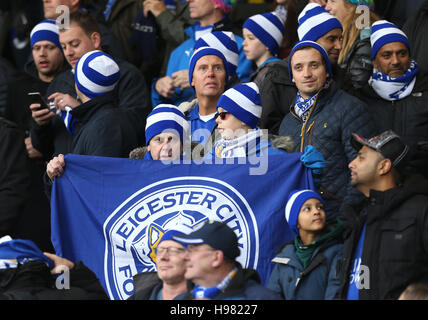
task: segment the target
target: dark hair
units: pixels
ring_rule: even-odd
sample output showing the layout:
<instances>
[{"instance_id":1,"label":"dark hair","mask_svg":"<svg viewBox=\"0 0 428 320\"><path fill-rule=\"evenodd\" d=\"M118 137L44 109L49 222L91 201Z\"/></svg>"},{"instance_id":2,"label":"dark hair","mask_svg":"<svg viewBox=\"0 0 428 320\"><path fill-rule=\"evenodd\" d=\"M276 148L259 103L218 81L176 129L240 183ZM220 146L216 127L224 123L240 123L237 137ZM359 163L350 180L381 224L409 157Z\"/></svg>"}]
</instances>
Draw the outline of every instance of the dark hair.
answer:
<instances>
[{"instance_id":1,"label":"dark hair","mask_svg":"<svg viewBox=\"0 0 428 320\"><path fill-rule=\"evenodd\" d=\"M297 7L300 0L288 0L284 7L287 11L287 15L286 20L284 23L285 31L283 39L280 48L293 48L294 44L298 42L298 35L297 31L298 25L298 17L299 11ZM275 10L278 4L275 0L272 10Z\"/></svg>"},{"instance_id":2,"label":"dark hair","mask_svg":"<svg viewBox=\"0 0 428 320\"><path fill-rule=\"evenodd\" d=\"M69 18L70 24L73 23L77 24L88 36L90 36L95 32L100 33L100 29L98 24L97 22L86 9L82 9L75 12L71 13Z\"/></svg>"}]
</instances>

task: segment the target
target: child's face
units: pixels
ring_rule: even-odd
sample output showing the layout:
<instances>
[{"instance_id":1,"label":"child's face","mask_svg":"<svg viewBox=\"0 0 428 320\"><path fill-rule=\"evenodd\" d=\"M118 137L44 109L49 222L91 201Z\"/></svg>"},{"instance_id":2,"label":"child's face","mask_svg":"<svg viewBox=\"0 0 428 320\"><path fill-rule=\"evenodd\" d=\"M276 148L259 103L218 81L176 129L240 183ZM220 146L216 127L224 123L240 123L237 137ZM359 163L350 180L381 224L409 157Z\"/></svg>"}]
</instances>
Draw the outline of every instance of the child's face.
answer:
<instances>
[{"instance_id":1,"label":"child's face","mask_svg":"<svg viewBox=\"0 0 428 320\"><path fill-rule=\"evenodd\" d=\"M302 206L299 213L298 220L298 229L301 230L313 232L321 231L324 227L326 218L324 209L322 204L319 200L315 198L311 198L306 201Z\"/></svg>"},{"instance_id":2,"label":"child's face","mask_svg":"<svg viewBox=\"0 0 428 320\"><path fill-rule=\"evenodd\" d=\"M258 65L259 65L269 58L272 55L269 50L252 32L245 28L243 30L243 36L244 40L242 44L245 55L248 60L253 61Z\"/></svg>"}]
</instances>

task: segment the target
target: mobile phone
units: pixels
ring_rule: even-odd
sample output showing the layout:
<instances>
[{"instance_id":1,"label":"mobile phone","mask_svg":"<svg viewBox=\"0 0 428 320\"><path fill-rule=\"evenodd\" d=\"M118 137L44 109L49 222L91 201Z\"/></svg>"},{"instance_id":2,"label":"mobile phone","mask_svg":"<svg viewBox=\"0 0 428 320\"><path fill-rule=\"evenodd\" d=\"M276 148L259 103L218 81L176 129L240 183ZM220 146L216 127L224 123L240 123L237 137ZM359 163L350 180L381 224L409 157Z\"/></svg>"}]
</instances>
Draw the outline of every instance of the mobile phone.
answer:
<instances>
[{"instance_id":1,"label":"mobile phone","mask_svg":"<svg viewBox=\"0 0 428 320\"><path fill-rule=\"evenodd\" d=\"M28 95L29 97L30 95L32 103L36 104L36 103L41 105L41 108L49 109L51 110L50 106L40 93L41 92L32 92L28 93Z\"/></svg>"}]
</instances>

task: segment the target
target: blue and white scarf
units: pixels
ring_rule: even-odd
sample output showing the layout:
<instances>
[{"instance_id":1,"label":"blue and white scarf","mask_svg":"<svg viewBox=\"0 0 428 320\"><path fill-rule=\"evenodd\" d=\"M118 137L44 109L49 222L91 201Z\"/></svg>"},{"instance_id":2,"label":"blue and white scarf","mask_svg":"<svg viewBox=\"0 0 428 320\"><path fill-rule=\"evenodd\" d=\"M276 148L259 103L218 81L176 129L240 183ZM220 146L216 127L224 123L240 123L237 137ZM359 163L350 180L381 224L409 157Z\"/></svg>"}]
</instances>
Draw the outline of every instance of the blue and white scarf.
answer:
<instances>
[{"instance_id":1,"label":"blue and white scarf","mask_svg":"<svg viewBox=\"0 0 428 320\"><path fill-rule=\"evenodd\" d=\"M378 95L384 99L389 101L393 101L402 99L410 95L413 90L416 80L416 75L419 69L415 61L412 59L409 69L400 77L396 78L392 78L385 74L375 69L370 79L369 80L369 84Z\"/></svg>"},{"instance_id":2,"label":"blue and white scarf","mask_svg":"<svg viewBox=\"0 0 428 320\"><path fill-rule=\"evenodd\" d=\"M74 133L74 124L75 120L70 112L72 111L72 108L68 106L66 106L65 109L65 111L61 111L61 117L68 132L73 135Z\"/></svg>"},{"instance_id":3,"label":"blue and white scarf","mask_svg":"<svg viewBox=\"0 0 428 320\"><path fill-rule=\"evenodd\" d=\"M251 151L256 149L261 144L263 140L268 140L261 138L263 132L257 128L244 135L238 138L229 140L225 139L219 140L214 146L214 153L217 158L230 158L247 157Z\"/></svg>"},{"instance_id":4,"label":"blue and white scarf","mask_svg":"<svg viewBox=\"0 0 428 320\"><path fill-rule=\"evenodd\" d=\"M192 292L194 298L204 298L213 299L222 292L226 289L230 282L236 274L238 270L237 268L234 268L218 285L213 287L207 288L201 286L195 285L195 286Z\"/></svg>"},{"instance_id":5,"label":"blue and white scarf","mask_svg":"<svg viewBox=\"0 0 428 320\"><path fill-rule=\"evenodd\" d=\"M196 41L204 35L211 32L214 26L215 25L201 26L199 22L196 22L193 27L194 31L194 35L195 41Z\"/></svg>"}]
</instances>

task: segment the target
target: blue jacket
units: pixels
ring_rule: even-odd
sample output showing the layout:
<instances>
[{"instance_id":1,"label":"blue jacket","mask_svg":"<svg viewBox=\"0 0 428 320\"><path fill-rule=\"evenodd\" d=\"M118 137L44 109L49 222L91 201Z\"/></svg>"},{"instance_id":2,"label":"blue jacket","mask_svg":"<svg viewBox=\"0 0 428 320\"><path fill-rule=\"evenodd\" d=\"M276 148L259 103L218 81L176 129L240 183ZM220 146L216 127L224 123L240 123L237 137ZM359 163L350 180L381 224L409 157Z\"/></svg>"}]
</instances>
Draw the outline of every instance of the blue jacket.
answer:
<instances>
[{"instance_id":1,"label":"blue jacket","mask_svg":"<svg viewBox=\"0 0 428 320\"><path fill-rule=\"evenodd\" d=\"M336 217L342 203L352 203L360 201L364 196L349 185L350 175L348 164L356 157L357 153L350 144L351 133L357 133L362 136L368 138L375 136L376 131L368 110L367 105L355 97L338 88L334 80L329 87L321 91L315 106L305 124L294 112L294 105L290 107L290 112L283 118L279 131L280 136L292 136L295 143L295 151L303 151L307 145L313 145L323 156L325 160L325 166L321 179L319 192L323 195L328 219Z\"/></svg>"},{"instance_id":2,"label":"blue jacket","mask_svg":"<svg viewBox=\"0 0 428 320\"><path fill-rule=\"evenodd\" d=\"M272 261L276 263L269 279L267 287L280 294L287 300L330 300L335 298L340 286L340 273L341 261L343 254L343 244L336 242L338 241L331 240L315 250L310 261L305 269L296 255L296 251L294 241L286 244L280 252Z\"/></svg>"},{"instance_id":3,"label":"blue jacket","mask_svg":"<svg viewBox=\"0 0 428 320\"><path fill-rule=\"evenodd\" d=\"M166 75L171 77L174 72L182 70L188 70L191 56L193 54L195 42L195 30L194 32L195 25L194 25L184 30L191 37L185 41L175 49L172 52L169 59ZM154 79L152 86L152 105L156 106L162 103L165 103L177 105L185 101L190 101L196 96L193 88L182 90L178 88L175 88L175 93L173 97L169 99L162 97L155 89L155 84L158 79ZM248 82L250 75L252 72L252 62L246 59L242 46L243 38L235 34L235 37L238 47L239 54L238 65L236 72L239 79L243 82ZM216 23L212 31L229 31L228 27L222 22L228 18L221 20L221 23Z\"/></svg>"}]
</instances>

